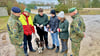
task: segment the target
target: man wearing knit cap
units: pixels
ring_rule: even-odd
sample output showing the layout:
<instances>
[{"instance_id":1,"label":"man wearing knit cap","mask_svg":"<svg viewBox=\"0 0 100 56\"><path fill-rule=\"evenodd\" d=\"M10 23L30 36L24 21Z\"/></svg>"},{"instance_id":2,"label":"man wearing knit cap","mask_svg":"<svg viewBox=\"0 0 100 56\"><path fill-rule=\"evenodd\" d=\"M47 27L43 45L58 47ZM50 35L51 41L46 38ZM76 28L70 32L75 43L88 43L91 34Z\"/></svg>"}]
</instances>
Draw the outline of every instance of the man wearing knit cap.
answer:
<instances>
[{"instance_id":1,"label":"man wearing knit cap","mask_svg":"<svg viewBox=\"0 0 100 56\"><path fill-rule=\"evenodd\" d=\"M23 28L21 23L18 19L21 13L21 12L20 8L16 7L13 7L11 10L11 15L8 21L7 25L10 41L11 39L11 44L13 44L15 46L16 50L16 56L24 56L24 51L22 46L24 45L22 45L23 39Z\"/></svg>"},{"instance_id":2,"label":"man wearing knit cap","mask_svg":"<svg viewBox=\"0 0 100 56\"><path fill-rule=\"evenodd\" d=\"M46 26L49 27L51 31L50 30L52 38L52 44L53 42L52 46L54 47L50 48L53 50L56 46L57 47L55 52L58 53L59 51L59 45L58 34L57 29L59 26L59 21L56 15L56 14L55 10L51 10L50 14L51 12L51 15L50 20L48 25Z\"/></svg>"},{"instance_id":3,"label":"man wearing knit cap","mask_svg":"<svg viewBox=\"0 0 100 56\"><path fill-rule=\"evenodd\" d=\"M28 56L27 49L27 43L29 47L29 49L31 52L35 52L37 51L33 49L31 41L32 39L32 33L35 33L35 30L33 24L32 17L30 16L31 10L29 8L25 8L23 13L22 14L19 19L21 22L23 26L24 34L24 52L26 56Z\"/></svg>"},{"instance_id":4,"label":"man wearing knit cap","mask_svg":"<svg viewBox=\"0 0 100 56\"><path fill-rule=\"evenodd\" d=\"M70 15L73 19L73 20L70 26L70 36L72 43L72 48L73 56L79 56L80 44L80 43L84 36L85 28L85 24L83 19L79 14L76 8L72 8L68 10L70 14Z\"/></svg>"}]
</instances>

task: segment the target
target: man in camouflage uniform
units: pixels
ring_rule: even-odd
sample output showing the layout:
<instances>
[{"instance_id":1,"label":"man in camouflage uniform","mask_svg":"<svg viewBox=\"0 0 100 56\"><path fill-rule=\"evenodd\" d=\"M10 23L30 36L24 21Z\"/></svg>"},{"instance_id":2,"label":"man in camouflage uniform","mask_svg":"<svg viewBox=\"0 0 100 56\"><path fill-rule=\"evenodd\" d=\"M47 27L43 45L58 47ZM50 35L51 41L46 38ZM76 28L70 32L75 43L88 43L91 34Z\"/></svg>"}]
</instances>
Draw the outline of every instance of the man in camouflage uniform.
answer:
<instances>
[{"instance_id":1,"label":"man in camouflage uniform","mask_svg":"<svg viewBox=\"0 0 100 56\"><path fill-rule=\"evenodd\" d=\"M78 14L80 13L78 13L76 8L72 8L70 9L69 10L70 15L73 19L73 20L70 27L70 37L72 41L72 48L73 56L79 56L80 44L80 43L84 36L85 28L85 24L83 18Z\"/></svg>"},{"instance_id":2,"label":"man in camouflage uniform","mask_svg":"<svg viewBox=\"0 0 100 56\"><path fill-rule=\"evenodd\" d=\"M21 10L17 7L13 7L11 10L11 15L8 21L7 25L10 41L11 39L11 44L13 44L15 46L16 50L16 56L24 56L24 51L22 47L23 37L23 28L21 23L18 19L21 13Z\"/></svg>"}]
</instances>

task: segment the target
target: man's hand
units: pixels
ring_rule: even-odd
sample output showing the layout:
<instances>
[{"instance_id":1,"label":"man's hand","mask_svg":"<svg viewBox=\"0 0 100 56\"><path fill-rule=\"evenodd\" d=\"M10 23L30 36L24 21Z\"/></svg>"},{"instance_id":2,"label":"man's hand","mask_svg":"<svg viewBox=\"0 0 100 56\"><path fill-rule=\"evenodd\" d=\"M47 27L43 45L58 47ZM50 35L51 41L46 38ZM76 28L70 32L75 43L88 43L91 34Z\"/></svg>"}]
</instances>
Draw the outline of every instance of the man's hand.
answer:
<instances>
[{"instance_id":1,"label":"man's hand","mask_svg":"<svg viewBox=\"0 0 100 56\"><path fill-rule=\"evenodd\" d=\"M39 26L42 28L43 26L43 24Z\"/></svg>"},{"instance_id":2,"label":"man's hand","mask_svg":"<svg viewBox=\"0 0 100 56\"><path fill-rule=\"evenodd\" d=\"M21 45L20 48L23 48L24 46L25 45Z\"/></svg>"},{"instance_id":3,"label":"man's hand","mask_svg":"<svg viewBox=\"0 0 100 56\"><path fill-rule=\"evenodd\" d=\"M57 28L57 31L60 32L60 28Z\"/></svg>"},{"instance_id":4,"label":"man's hand","mask_svg":"<svg viewBox=\"0 0 100 56\"><path fill-rule=\"evenodd\" d=\"M39 26L39 24L35 24L37 25L38 28Z\"/></svg>"},{"instance_id":5,"label":"man's hand","mask_svg":"<svg viewBox=\"0 0 100 56\"><path fill-rule=\"evenodd\" d=\"M50 32L51 30L49 27L48 31Z\"/></svg>"},{"instance_id":6,"label":"man's hand","mask_svg":"<svg viewBox=\"0 0 100 56\"><path fill-rule=\"evenodd\" d=\"M47 25L48 28L51 26Z\"/></svg>"},{"instance_id":7,"label":"man's hand","mask_svg":"<svg viewBox=\"0 0 100 56\"><path fill-rule=\"evenodd\" d=\"M52 30L51 33L54 33Z\"/></svg>"}]
</instances>

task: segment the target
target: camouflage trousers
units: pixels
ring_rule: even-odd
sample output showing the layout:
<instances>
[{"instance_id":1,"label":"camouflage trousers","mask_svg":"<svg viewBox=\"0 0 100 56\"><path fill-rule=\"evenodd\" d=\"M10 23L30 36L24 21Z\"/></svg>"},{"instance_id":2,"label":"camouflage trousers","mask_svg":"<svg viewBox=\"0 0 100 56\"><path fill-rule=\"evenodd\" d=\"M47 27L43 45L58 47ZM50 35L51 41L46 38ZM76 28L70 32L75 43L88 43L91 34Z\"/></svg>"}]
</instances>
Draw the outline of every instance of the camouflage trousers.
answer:
<instances>
[{"instance_id":1,"label":"camouflage trousers","mask_svg":"<svg viewBox=\"0 0 100 56\"><path fill-rule=\"evenodd\" d=\"M79 43L73 42L72 43L72 48L73 56L79 56L80 46L80 41Z\"/></svg>"},{"instance_id":2,"label":"camouflage trousers","mask_svg":"<svg viewBox=\"0 0 100 56\"><path fill-rule=\"evenodd\" d=\"M16 51L16 56L25 56L24 53L24 49L19 47L20 46L15 45Z\"/></svg>"},{"instance_id":3,"label":"camouflage trousers","mask_svg":"<svg viewBox=\"0 0 100 56\"><path fill-rule=\"evenodd\" d=\"M10 38L11 42L11 44L15 46L16 52L16 56L25 56L24 53L24 49L23 48L19 48L21 47L16 43L18 43L17 38Z\"/></svg>"}]
</instances>

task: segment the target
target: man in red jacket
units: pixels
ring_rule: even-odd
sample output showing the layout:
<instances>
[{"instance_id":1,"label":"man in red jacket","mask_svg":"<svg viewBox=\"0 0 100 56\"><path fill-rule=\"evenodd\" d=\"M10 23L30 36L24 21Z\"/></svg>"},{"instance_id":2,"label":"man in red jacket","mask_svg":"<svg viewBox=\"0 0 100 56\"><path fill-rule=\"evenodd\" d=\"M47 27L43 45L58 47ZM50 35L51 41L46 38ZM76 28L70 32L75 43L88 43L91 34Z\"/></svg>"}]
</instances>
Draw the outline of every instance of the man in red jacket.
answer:
<instances>
[{"instance_id":1,"label":"man in red jacket","mask_svg":"<svg viewBox=\"0 0 100 56\"><path fill-rule=\"evenodd\" d=\"M24 50L25 56L28 56L27 49L27 44L28 42L29 49L31 52L35 52L37 51L33 49L32 46L31 39L32 41L32 33L35 33L35 31L32 20L31 15L30 17L31 10L27 8L25 8L23 13L22 14L19 19L21 22L23 26L24 34Z\"/></svg>"}]
</instances>

